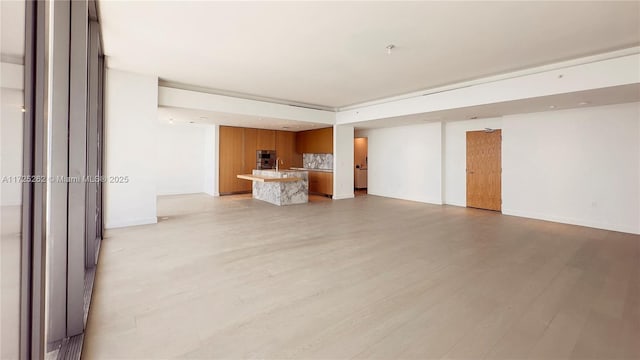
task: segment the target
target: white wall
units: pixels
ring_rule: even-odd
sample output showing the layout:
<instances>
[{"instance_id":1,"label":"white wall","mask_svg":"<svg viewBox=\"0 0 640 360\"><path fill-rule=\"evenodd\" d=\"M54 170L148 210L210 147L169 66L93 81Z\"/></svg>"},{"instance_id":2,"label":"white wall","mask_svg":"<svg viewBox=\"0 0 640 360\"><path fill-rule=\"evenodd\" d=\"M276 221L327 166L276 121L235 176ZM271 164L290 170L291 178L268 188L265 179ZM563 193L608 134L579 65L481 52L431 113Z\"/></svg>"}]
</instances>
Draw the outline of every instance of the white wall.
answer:
<instances>
[{"instance_id":1,"label":"white wall","mask_svg":"<svg viewBox=\"0 0 640 360\"><path fill-rule=\"evenodd\" d=\"M502 188L503 214L512 215L640 234L640 103L626 104L514 115L498 118L439 123L357 131L355 136L368 137L369 153L369 194L430 203L443 203L466 207L466 132L486 128L502 129L502 165L503 169Z\"/></svg>"},{"instance_id":2,"label":"white wall","mask_svg":"<svg viewBox=\"0 0 640 360\"><path fill-rule=\"evenodd\" d=\"M185 194L207 192L207 185L209 185L209 192L213 194L213 168L214 164L213 125L185 124L172 124L156 122L157 147L156 170L157 181L156 185L157 195Z\"/></svg>"},{"instance_id":3,"label":"white wall","mask_svg":"<svg viewBox=\"0 0 640 360\"><path fill-rule=\"evenodd\" d=\"M19 176L23 174L22 164L23 130L24 117L21 110L24 102L22 90L11 89L3 87L0 91L1 114L0 133L0 174L3 176ZM18 182L2 182L0 185L0 205L5 206L11 206L22 204L21 193L22 184Z\"/></svg>"},{"instance_id":4,"label":"white wall","mask_svg":"<svg viewBox=\"0 0 640 360\"><path fill-rule=\"evenodd\" d=\"M205 170L204 179L204 192L213 196L219 196L218 187L218 178L217 174L218 170L218 136L219 126L215 125L213 126L207 126L205 129L205 140L203 152L204 152L204 162L203 166Z\"/></svg>"},{"instance_id":5,"label":"white wall","mask_svg":"<svg viewBox=\"0 0 640 360\"><path fill-rule=\"evenodd\" d=\"M354 130L353 126L344 126L334 125L334 148L333 181L334 185L333 192L333 199L337 200L342 199L354 198Z\"/></svg>"},{"instance_id":6,"label":"white wall","mask_svg":"<svg viewBox=\"0 0 640 360\"><path fill-rule=\"evenodd\" d=\"M444 158L445 168L445 190L444 203L459 206L466 206L466 131L484 130L484 128L501 129L502 118L491 118L489 119L483 119L459 121L447 122L445 125L445 154Z\"/></svg>"},{"instance_id":7,"label":"white wall","mask_svg":"<svg viewBox=\"0 0 640 360\"><path fill-rule=\"evenodd\" d=\"M368 137L368 154L369 158L368 173L368 194L436 204L442 204L441 167L441 158L442 124L438 122L425 124L358 131L357 136L362 137Z\"/></svg>"},{"instance_id":8,"label":"white wall","mask_svg":"<svg viewBox=\"0 0 640 360\"><path fill-rule=\"evenodd\" d=\"M24 86L24 65L4 62L0 62L0 88L6 89L23 90Z\"/></svg>"},{"instance_id":9,"label":"white wall","mask_svg":"<svg viewBox=\"0 0 640 360\"><path fill-rule=\"evenodd\" d=\"M503 118L503 213L507 214L634 233L640 233L640 103L627 104L507 116Z\"/></svg>"},{"instance_id":10,"label":"white wall","mask_svg":"<svg viewBox=\"0 0 640 360\"><path fill-rule=\"evenodd\" d=\"M129 183L104 183L104 216L106 228L145 224L157 222L156 211L156 140L155 134L157 117L157 77L137 74L110 69L106 71L105 91L105 176L129 176Z\"/></svg>"}]
</instances>

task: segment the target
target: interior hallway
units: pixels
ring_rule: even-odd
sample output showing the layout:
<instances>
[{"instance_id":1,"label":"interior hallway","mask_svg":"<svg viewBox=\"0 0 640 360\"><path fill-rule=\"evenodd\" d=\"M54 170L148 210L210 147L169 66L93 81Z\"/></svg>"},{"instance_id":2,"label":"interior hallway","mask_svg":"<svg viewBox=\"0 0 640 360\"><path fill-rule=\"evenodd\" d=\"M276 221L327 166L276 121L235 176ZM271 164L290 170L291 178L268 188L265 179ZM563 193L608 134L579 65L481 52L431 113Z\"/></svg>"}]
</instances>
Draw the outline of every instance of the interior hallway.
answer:
<instances>
[{"instance_id":1,"label":"interior hallway","mask_svg":"<svg viewBox=\"0 0 640 360\"><path fill-rule=\"evenodd\" d=\"M169 196L159 200L159 224L108 230L102 245L83 353L84 358L331 358L581 358L640 358L640 236L501 215L494 212L389 199L368 195L349 200L312 202L306 205L278 207L243 196L214 198L205 195Z\"/></svg>"}]
</instances>

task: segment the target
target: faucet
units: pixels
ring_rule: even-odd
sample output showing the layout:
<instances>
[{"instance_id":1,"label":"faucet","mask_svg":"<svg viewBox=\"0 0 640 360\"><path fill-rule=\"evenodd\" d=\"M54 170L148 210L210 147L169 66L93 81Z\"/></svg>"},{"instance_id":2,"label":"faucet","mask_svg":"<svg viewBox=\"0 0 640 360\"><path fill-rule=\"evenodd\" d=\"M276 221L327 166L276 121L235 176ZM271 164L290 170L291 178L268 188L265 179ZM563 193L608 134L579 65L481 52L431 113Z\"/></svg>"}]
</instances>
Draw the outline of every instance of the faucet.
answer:
<instances>
[{"instance_id":1,"label":"faucet","mask_svg":"<svg viewBox=\"0 0 640 360\"><path fill-rule=\"evenodd\" d=\"M276 160L276 166L275 171L278 172L279 170L279 164L280 160L279 156Z\"/></svg>"}]
</instances>

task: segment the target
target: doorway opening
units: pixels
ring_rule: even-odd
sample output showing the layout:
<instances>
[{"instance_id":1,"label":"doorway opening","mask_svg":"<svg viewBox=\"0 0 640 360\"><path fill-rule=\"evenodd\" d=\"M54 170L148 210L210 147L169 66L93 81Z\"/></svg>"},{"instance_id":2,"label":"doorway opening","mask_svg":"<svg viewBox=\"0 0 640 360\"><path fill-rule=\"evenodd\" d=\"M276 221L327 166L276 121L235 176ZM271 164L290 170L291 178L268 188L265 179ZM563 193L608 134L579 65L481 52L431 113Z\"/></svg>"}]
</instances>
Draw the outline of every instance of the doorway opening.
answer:
<instances>
[{"instance_id":1,"label":"doorway opening","mask_svg":"<svg viewBox=\"0 0 640 360\"><path fill-rule=\"evenodd\" d=\"M466 197L467 207L497 211L501 211L501 176L502 172L501 163L501 130L487 129L480 131L467 131L466 136Z\"/></svg>"},{"instance_id":2,"label":"doorway opening","mask_svg":"<svg viewBox=\"0 0 640 360\"><path fill-rule=\"evenodd\" d=\"M359 137L354 139L354 188L355 196L366 195L368 186L368 138L364 137Z\"/></svg>"}]
</instances>

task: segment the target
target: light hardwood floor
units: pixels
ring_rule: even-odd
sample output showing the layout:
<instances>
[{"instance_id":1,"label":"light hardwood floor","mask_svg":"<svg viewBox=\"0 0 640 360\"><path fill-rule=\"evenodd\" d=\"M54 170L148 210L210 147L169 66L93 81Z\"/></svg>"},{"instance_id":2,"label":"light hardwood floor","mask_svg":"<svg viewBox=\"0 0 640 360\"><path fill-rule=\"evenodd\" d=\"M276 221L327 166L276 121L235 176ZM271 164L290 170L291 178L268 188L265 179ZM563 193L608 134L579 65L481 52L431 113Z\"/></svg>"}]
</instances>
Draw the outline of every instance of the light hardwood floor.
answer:
<instances>
[{"instance_id":1,"label":"light hardwood floor","mask_svg":"<svg viewBox=\"0 0 640 360\"><path fill-rule=\"evenodd\" d=\"M466 359L636 359L640 358L640 236L506 216L494 212L446 206L438 206L370 196L338 201L317 201L305 205L278 207L243 196L214 198L203 195L163 197L159 202L160 223L153 225L109 230L102 246L84 348L84 358L246 358L343 359L347 358Z\"/></svg>"}]
</instances>

